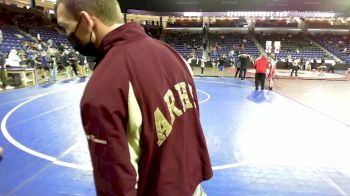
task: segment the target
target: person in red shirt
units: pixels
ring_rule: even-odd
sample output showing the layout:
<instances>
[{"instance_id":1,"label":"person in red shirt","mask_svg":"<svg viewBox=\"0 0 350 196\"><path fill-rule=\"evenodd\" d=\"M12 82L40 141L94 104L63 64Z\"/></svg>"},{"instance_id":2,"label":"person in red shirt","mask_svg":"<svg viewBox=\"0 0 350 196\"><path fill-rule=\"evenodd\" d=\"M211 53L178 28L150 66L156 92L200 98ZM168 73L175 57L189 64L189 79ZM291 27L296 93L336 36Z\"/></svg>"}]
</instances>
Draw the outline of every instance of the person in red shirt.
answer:
<instances>
[{"instance_id":1,"label":"person in red shirt","mask_svg":"<svg viewBox=\"0 0 350 196\"><path fill-rule=\"evenodd\" d=\"M81 102L81 116L90 152L97 195L125 195L129 196L174 195L188 196L193 195L205 195L199 184L203 181L210 179L213 175L209 155L200 120L198 99L194 82L189 68L183 58L171 47L163 42L154 39L148 36L140 25L133 23L123 24L119 6L117 0L58 0L55 7L58 24L65 28L73 47L85 56L97 56L97 61L92 75L86 86Z\"/></svg>"},{"instance_id":2,"label":"person in red shirt","mask_svg":"<svg viewBox=\"0 0 350 196\"><path fill-rule=\"evenodd\" d=\"M269 62L265 55L261 55L261 57L257 59L254 65L255 70L256 68L255 79L255 91L256 89L257 91L260 84L261 90L264 90L265 81L266 77L266 70L269 65Z\"/></svg>"}]
</instances>

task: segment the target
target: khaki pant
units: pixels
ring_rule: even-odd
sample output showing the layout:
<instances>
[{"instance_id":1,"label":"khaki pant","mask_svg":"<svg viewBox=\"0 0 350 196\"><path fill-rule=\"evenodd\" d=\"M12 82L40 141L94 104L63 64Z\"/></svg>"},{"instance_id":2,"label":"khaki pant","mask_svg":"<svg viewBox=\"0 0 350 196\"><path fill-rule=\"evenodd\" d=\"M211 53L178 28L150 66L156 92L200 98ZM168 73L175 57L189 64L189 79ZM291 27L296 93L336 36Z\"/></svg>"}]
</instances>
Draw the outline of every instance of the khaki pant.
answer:
<instances>
[{"instance_id":1,"label":"khaki pant","mask_svg":"<svg viewBox=\"0 0 350 196\"><path fill-rule=\"evenodd\" d=\"M207 195L202 188L201 185L198 185L193 195L194 196L207 196Z\"/></svg>"},{"instance_id":2,"label":"khaki pant","mask_svg":"<svg viewBox=\"0 0 350 196\"><path fill-rule=\"evenodd\" d=\"M6 87L7 85L7 79L8 81L7 75L7 71L5 70L0 70L0 77L2 84L3 87Z\"/></svg>"},{"instance_id":3,"label":"khaki pant","mask_svg":"<svg viewBox=\"0 0 350 196\"><path fill-rule=\"evenodd\" d=\"M82 77L85 77L86 75L85 66L83 65L78 65L79 72Z\"/></svg>"}]
</instances>

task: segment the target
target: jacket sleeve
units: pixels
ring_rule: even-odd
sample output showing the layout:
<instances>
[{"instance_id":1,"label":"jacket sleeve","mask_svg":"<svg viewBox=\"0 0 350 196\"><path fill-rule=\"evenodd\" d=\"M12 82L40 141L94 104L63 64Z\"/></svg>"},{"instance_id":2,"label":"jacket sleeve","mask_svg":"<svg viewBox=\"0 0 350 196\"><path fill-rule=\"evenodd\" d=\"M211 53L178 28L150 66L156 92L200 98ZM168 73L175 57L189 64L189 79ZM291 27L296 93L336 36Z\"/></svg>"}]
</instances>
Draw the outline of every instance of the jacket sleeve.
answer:
<instances>
[{"instance_id":1,"label":"jacket sleeve","mask_svg":"<svg viewBox=\"0 0 350 196\"><path fill-rule=\"evenodd\" d=\"M97 195L136 195L137 172L131 163L127 132L128 130L128 94L129 82L120 76L116 82L115 76L104 72L104 75L97 80L91 79L85 91L81 105L81 113L83 125L86 135L90 152Z\"/></svg>"}]
</instances>

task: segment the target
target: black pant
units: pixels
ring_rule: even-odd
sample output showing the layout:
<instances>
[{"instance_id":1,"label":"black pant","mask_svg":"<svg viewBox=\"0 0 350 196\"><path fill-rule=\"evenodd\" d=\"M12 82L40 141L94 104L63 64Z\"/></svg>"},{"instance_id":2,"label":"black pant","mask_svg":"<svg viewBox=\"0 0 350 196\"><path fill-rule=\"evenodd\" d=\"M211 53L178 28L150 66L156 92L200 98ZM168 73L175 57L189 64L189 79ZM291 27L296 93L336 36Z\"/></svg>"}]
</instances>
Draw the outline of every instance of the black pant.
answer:
<instances>
[{"instance_id":1,"label":"black pant","mask_svg":"<svg viewBox=\"0 0 350 196\"><path fill-rule=\"evenodd\" d=\"M291 77L295 70L295 76L297 76L298 68L299 67L294 66L292 67L292 71L290 75Z\"/></svg>"},{"instance_id":2,"label":"black pant","mask_svg":"<svg viewBox=\"0 0 350 196\"><path fill-rule=\"evenodd\" d=\"M330 66L330 67L327 72L333 71L331 72L334 73L335 71L334 66Z\"/></svg>"},{"instance_id":3,"label":"black pant","mask_svg":"<svg viewBox=\"0 0 350 196\"><path fill-rule=\"evenodd\" d=\"M239 77L241 77L241 72L240 72L241 68L239 67L237 67L235 75L236 78L239 72L240 74Z\"/></svg>"},{"instance_id":4,"label":"black pant","mask_svg":"<svg viewBox=\"0 0 350 196\"><path fill-rule=\"evenodd\" d=\"M73 72L74 72L76 76L78 76L77 67L77 65L75 64L71 64L71 66L73 70Z\"/></svg>"},{"instance_id":5,"label":"black pant","mask_svg":"<svg viewBox=\"0 0 350 196\"><path fill-rule=\"evenodd\" d=\"M5 87L7 86L7 82L8 78L7 77L7 73L5 69L1 69L0 67L0 78L2 82L2 86Z\"/></svg>"},{"instance_id":6,"label":"black pant","mask_svg":"<svg viewBox=\"0 0 350 196\"><path fill-rule=\"evenodd\" d=\"M201 67L201 73L203 76L204 71L204 67Z\"/></svg>"},{"instance_id":7,"label":"black pant","mask_svg":"<svg viewBox=\"0 0 350 196\"><path fill-rule=\"evenodd\" d=\"M264 73L256 73L255 76L255 86L257 91L260 83L261 89L262 90L264 90L265 81L266 77L266 74Z\"/></svg>"},{"instance_id":8,"label":"black pant","mask_svg":"<svg viewBox=\"0 0 350 196\"><path fill-rule=\"evenodd\" d=\"M244 80L246 76L246 70L248 70L244 67L245 68L240 68L240 76L241 80Z\"/></svg>"}]
</instances>

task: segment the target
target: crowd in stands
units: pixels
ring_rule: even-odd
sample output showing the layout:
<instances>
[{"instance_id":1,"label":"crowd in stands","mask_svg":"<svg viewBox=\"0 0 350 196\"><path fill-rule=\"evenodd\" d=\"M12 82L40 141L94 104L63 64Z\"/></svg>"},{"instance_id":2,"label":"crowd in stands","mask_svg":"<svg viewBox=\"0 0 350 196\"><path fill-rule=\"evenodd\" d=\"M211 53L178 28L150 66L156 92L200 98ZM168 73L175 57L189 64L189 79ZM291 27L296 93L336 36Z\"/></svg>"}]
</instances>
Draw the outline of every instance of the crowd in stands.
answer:
<instances>
[{"instance_id":1,"label":"crowd in stands","mask_svg":"<svg viewBox=\"0 0 350 196\"><path fill-rule=\"evenodd\" d=\"M143 27L144 28L146 33L151 37L156 39L160 39L160 37L162 33L162 26L159 21L149 20L143 20L139 22ZM132 22L134 22L134 20L129 21Z\"/></svg>"},{"instance_id":2,"label":"crowd in stands","mask_svg":"<svg viewBox=\"0 0 350 196\"><path fill-rule=\"evenodd\" d=\"M236 33L210 33L209 35L210 45L209 54L210 58L214 59L218 59L221 56L225 55L230 57L233 59L237 59L238 55L242 53L244 53L248 54L252 56L256 56L260 54L260 53L254 42L254 41L251 40L250 36L246 34Z\"/></svg>"},{"instance_id":3,"label":"crowd in stands","mask_svg":"<svg viewBox=\"0 0 350 196\"><path fill-rule=\"evenodd\" d=\"M27 68L32 68L36 70L37 82L55 82L57 79L57 72L63 72L64 78L81 77L85 77L88 64L89 62L91 68L94 60L84 57L72 50L65 35L57 31L57 26L49 21L41 12L36 12L34 10L23 8L18 8L4 5L0 5L0 15L5 17L0 17L0 54L3 64L1 70L3 72L10 69ZM21 81L15 77L11 79L11 75L9 74L11 80L9 85L21 85ZM2 85L5 85L7 82L2 81Z\"/></svg>"},{"instance_id":4,"label":"crowd in stands","mask_svg":"<svg viewBox=\"0 0 350 196\"><path fill-rule=\"evenodd\" d=\"M281 47L280 52L278 55L279 58L287 59L285 58L311 59L315 58L319 59L324 58L328 58L326 53L319 47L306 38L301 34L292 34L288 33L290 34L260 34L256 35L257 40L259 41L262 46L266 46L266 41L280 41L281 43Z\"/></svg>"},{"instance_id":5,"label":"crowd in stands","mask_svg":"<svg viewBox=\"0 0 350 196\"><path fill-rule=\"evenodd\" d=\"M321 45L329 51L339 57L344 61L347 63L350 63L350 37L346 35L332 35L328 34L324 35L317 35L313 34L309 37Z\"/></svg>"},{"instance_id":6,"label":"crowd in stands","mask_svg":"<svg viewBox=\"0 0 350 196\"><path fill-rule=\"evenodd\" d=\"M194 54L197 56L201 56L203 51L203 36L201 33L181 32L173 31L170 31L166 32L165 42L167 43L176 49L179 53L185 57L186 56L190 56L188 55Z\"/></svg>"},{"instance_id":7,"label":"crowd in stands","mask_svg":"<svg viewBox=\"0 0 350 196\"><path fill-rule=\"evenodd\" d=\"M143 25L144 28L146 33L151 37L155 38L156 39L160 39L160 37L162 33L162 28L161 26L147 25Z\"/></svg>"}]
</instances>

